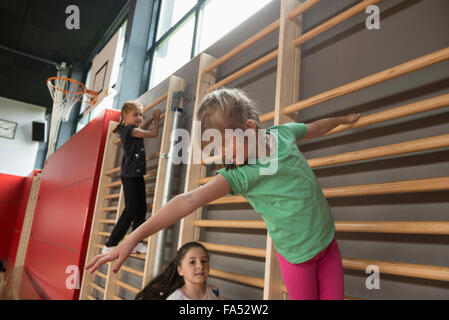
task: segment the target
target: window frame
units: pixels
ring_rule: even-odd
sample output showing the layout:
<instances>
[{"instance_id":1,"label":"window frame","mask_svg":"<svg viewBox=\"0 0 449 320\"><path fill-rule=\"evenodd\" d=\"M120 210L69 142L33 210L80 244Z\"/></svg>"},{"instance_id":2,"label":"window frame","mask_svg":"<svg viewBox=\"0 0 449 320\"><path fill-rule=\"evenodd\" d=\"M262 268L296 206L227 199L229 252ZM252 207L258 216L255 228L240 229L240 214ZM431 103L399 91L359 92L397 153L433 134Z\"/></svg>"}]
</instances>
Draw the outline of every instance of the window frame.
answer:
<instances>
[{"instance_id":1,"label":"window frame","mask_svg":"<svg viewBox=\"0 0 449 320\"><path fill-rule=\"evenodd\" d=\"M200 11L205 4L212 0L197 0L197 3L179 20L171 27L157 40L156 40L159 22L160 22L161 6L163 0L155 0L154 5L148 42L147 49L145 56L145 61L148 65L148 69L146 71L145 86L148 90L150 84L154 61L154 56L156 49L171 37L181 27L190 19L195 19L194 23L194 27L190 57L192 59L196 53L196 44L198 33Z\"/></svg>"}]
</instances>

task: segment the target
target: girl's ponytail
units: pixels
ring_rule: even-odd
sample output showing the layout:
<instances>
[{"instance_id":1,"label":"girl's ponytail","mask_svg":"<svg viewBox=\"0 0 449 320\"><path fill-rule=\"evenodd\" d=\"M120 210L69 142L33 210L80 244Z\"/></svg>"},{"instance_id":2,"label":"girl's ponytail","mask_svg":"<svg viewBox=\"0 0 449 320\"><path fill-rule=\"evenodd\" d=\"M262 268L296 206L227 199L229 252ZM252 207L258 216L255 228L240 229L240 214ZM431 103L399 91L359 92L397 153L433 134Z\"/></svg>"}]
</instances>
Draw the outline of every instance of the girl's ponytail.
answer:
<instances>
[{"instance_id":1,"label":"girl's ponytail","mask_svg":"<svg viewBox=\"0 0 449 320\"><path fill-rule=\"evenodd\" d=\"M171 294L178 289L184 285L184 280L178 273L175 258L169 264L163 271L162 273L155 278L149 283L136 295L135 300L164 300Z\"/></svg>"},{"instance_id":2,"label":"girl's ponytail","mask_svg":"<svg viewBox=\"0 0 449 320\"><path fill-rule=\"evenodd\" d=\"M120 122L112 132L116 134L118 134L120 129L124 126L124 122L123 117Z\"/></svg>"}]
</instances>

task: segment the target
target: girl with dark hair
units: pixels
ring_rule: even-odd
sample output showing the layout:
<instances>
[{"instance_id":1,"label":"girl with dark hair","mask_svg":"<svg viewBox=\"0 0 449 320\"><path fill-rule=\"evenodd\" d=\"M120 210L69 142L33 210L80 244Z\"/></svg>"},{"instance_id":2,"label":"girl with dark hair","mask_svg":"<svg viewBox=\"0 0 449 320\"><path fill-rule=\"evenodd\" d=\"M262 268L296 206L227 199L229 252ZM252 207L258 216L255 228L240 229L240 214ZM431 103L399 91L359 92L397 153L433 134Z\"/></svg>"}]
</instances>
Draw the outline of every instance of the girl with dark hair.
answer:
<instances>
[{"instance_id":1,"label":"girl with dark hair","mask_svg":"<svg viewBox=\"0 0 449 320\"><path fill-rule=\"evenodd\" d=\"M207 249L199 243L195 242L190 242L183 245L178 251L175 257L163 271L163 272L146 285L144 289L136 295L136 300L218 300L219 293L217 288L206 283L209 273L209 255Z\"/></svg>"}]
</instances>

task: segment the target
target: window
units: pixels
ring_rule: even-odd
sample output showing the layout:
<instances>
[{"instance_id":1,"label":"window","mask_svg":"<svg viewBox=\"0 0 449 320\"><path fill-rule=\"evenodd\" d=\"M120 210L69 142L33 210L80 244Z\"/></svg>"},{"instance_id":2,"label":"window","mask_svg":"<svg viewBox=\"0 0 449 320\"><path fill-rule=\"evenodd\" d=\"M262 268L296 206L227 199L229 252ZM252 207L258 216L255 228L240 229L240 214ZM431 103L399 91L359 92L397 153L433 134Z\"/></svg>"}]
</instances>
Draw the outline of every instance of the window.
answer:
<instances>
[{"instance_id":1,"label":"window","mask_svg":"<svg viewBox=\"0 0 449 320\"><path fill-rule=\"evenodd\" d=\"M148 87L151 89L179 69L198 53L203 51L230 31L273 0L157 0L155 7L159 7L159 16L153 24L147 54L147 63L149 70Z\"/></svg>"},{"instance_id":2,"label":"window","mask_svg":"<svg viewBox=\"0 0 449 320\"><path fill-rule=\"evenodd\" d=\"M150 87L156 85L165 79L191 59L192 41L194 31L195 21L193 16L182 25L168 38L158 46L155 50L153 58L153 67L151 77Z\"/></svg>"},{"instance_id":3,"label":"window","mask_svg":"<svg viewBox=\"0 0 449 320\"><path fill-rule=\"evenodd\" d=\"M197 0L164 0L161 5L161 9L159 22L156 39L158 40L172 27L186 14L197 4Z\"/></svg>"},{"instance_id":4,"label":"window","mask_svg":"<svg viewBox=\"0 0 449 320\"><path fill-rule=\"evenodd\" d=\"M230 31L236 27L267 4L273 0L252 0L248 1L234 0L212 0L205 3L205 4L201 10L198 41L197 47L199 52L203 51Z\"/></svg>"}]
</instances>

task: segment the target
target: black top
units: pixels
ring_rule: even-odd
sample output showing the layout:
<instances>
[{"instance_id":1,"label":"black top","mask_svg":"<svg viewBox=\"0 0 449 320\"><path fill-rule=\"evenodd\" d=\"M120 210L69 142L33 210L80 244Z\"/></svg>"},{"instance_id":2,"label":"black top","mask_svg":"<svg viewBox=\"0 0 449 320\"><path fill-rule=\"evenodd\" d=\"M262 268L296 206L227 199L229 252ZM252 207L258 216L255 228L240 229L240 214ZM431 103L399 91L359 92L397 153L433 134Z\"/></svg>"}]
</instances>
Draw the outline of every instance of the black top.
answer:
<instances>
[{"instance_id":1,"label":"black top","mask_svg":"<svg viewBox=\"0 0 449 320\"><path fill-rule=\"evenodd\" d=\"M133 129L138 127L132 125L128 125L130 126L125 126L119 129L119 133L123 148L124 152L122 160L121 169L121 176L126 177L138 177L142 176L146 174L146 158L143 138L132 137L131 133Z\"/></svg>"}]
</instances>

